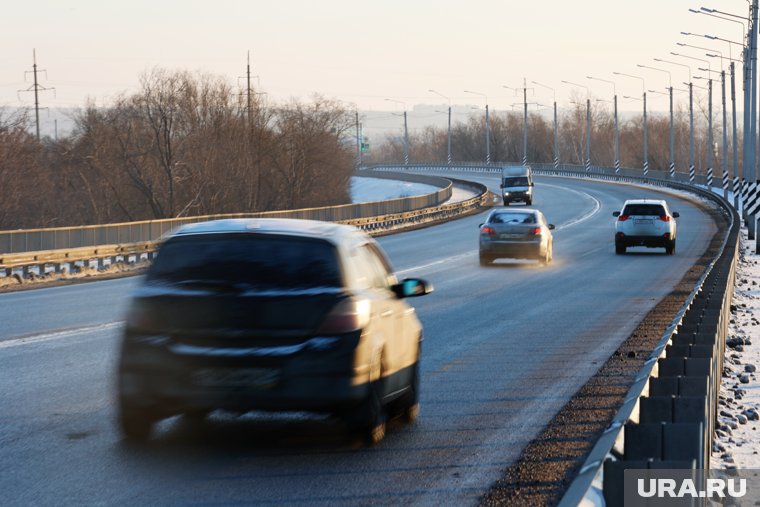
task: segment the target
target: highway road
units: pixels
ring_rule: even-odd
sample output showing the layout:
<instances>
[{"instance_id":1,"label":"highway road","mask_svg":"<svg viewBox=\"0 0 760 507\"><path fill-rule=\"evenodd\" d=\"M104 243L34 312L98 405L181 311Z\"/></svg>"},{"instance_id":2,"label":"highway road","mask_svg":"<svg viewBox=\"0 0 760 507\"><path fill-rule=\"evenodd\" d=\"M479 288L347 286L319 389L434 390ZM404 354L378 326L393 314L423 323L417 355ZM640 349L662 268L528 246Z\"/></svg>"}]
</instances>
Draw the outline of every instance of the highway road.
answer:
<instances>
[{"instance_id":1,"label":"highway road","mask_svg":"<svg viewBox=\"0 0 760 507\"><path fill-rule=\"evenodd\" d=\"M3 505L461 505L474 504L570 397L616 349L648 311L665 296L703 252L716 228L701 206L686 198L650 189L559 178L537 177L535 204L555 224L554 263L546 268L527 261L503 262L484 268L477 264L477 234L485 214L379 239L401 276L425 277L435 285L435 293L412 301L425 327L420 418L412 427L391 427L384 442L366 449L346 437L336 420L306 415L254 414L239 418L215 413L201 427L178 418L162 423L148 446L132 447L122 442L114 424L114 362L127 297L137 281L136 277L0 295L0 491ZM628 256L614 255L612 214L626 198L663 198L663 194L681 215L676 256L665 256L662 250L632 249ZM472 176L498 191L497 176Z\"/></svg>"}]
</instances>

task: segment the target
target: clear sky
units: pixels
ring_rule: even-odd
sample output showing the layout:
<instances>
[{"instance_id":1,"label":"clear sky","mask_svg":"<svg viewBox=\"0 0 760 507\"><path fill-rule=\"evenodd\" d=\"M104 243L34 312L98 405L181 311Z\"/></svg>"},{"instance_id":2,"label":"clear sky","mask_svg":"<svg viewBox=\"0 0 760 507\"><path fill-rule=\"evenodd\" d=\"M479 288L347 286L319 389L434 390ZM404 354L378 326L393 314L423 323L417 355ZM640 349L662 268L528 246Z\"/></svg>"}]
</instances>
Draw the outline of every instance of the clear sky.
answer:
<instances>
[{"instance_id":1,"label":"clear sky","mask_svg":"<svg viewBox=\"0 0 760 507\"><path fill-rule=\"evenodd\" d=\"M222 75L244 87L247 50L251 51L252 72L270 99L306 98L314 92L358 105L361 110L402 108L383 99L401 100L410 110L413 104L440 104L446 101L428 91L433 88L458 104L485 104L485 97L464 93L466 89L486 94L491 107L503 110L520 99L503 86L522 87L523 77L555 88L560 105L586 90L561 83L565 80L588 86L594 97L612 99L612 85L586 79L588 75L616 81L618 95L641 95L641 81L613 75L613 71L643 76L648 88L664 91L669 79L666 73L636 67L637 63L670 69L676 89L689 78L685 68L652 61L658 57L692 65L694 75L703 63L670 55L671 50L708 60L703 50L675 46L679 42L718 49L728 56L729 44L678 33L684 31L742 41L741 25L688 11L707 6L746 17L748 10L747 0L407 0L362 1L252 0L129 0L41 0L31 2L3 1L0 60L0 106L31 105L34 94L17 92L31 86L32 53L36 47L38 67L47 71L39 84L56 89L41 95L43 106L74 107L83 105L88 96L101 106L117 93L136 89L139 74L153 67L196 70ZM552 92L536 87L534 101L551 104ZM666 109L666 96L651 96L653 109ZM720 60L711 59L713 69L720 69ZM733 46L733 57L739 59L739 47Z\"/></svg>"}]
</instances>

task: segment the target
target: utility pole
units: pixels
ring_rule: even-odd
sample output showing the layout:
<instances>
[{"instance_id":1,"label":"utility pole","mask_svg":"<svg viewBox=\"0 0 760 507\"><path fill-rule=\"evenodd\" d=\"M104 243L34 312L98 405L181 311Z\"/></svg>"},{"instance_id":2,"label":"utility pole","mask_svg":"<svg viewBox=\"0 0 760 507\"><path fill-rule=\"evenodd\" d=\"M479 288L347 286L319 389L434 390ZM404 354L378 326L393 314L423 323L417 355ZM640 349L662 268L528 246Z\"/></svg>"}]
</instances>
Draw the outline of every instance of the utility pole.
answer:
<instances>
[{"instance_id":1,"label":"utility pole","mask_svg":"<svg viewBox=\"0 0 760 507\"><path fill-rule=\"evenodd\" d=\"M361 138L359 116L358 108L355 113L355 118L356 140L356 149L357 153L356 160L357 168L360 168L362 164L362 149L363 141Z\"/></svg>"},{"instance_id":2,"label":"utility pole","mask_svg":"<svg viewBox=\"0 0 760 507\"><path fill-rule=\"evenodd\" d=\"M256 92L252 87L251 82L252 78L257 78L257 86L261 87L259 81L258 83L259 76L254 76L251 74L250 55L250 49L247 53L247 61L246 74L244 77L246 80L246 88L245 92L246 96L246 116L249 126L252 127L253 123L253 95L263 95L267 92ZM238 79L243 79L243 77L239 77Z\"/></svg>"},{"instance_id":3,"label":"utility pole","mask_svg":"<svg viewBox=\"0 0 760 507\"><path fill-rule=\"evenodd\" d=\"M252 112L251 84L250 56L250 50L247 53L247 74L246 72L247 80L247 114L249 125L253 124L251 116Z\"/></svg>"},{"instance_id":4,"label":"utility pole","mask_svg":"<svg viewBox=\"0 0 760 507\"><path fill-rule=\"evenodd\" d=\"M526 79L524 77L523 95L524 115L523 142L523 152L522 163L524 166L527 165L527 154L528 132L528 115L527 94Z\"/></svg>"},{"instance_id":5,"label":"utility pole","mask_svg":"<svg viewBox=\"0 0 760 507\"><path fill-rule=\"evenodd\" d=\"M46 91L55 90L55 88L49 88L39 85L37 74L43 71L46 75L46 70L38 70L36 62L36 49L33 49L33 71L25 71L25 75L31 73L33 74L33 85L25 90L19 90L19 92L34 92L35 111L36 129L36 135L38 142L40 139L39 102L39 92Z\"/></svg>"}]
</instances>

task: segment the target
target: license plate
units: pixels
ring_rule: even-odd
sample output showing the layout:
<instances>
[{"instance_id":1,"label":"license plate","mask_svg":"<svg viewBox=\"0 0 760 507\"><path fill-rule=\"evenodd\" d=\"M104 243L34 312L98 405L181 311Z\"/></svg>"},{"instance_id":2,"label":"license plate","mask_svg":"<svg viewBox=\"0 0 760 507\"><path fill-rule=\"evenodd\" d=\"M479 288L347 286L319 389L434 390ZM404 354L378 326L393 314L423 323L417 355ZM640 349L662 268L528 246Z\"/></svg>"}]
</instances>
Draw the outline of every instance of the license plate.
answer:
<instances>
[{"instance_id":1,"label":"license plate","mask_svg":"<svg viewBox=\"0 0 760 507\"><path fill-rule=\"evenodd\" d=\"M500 239L513 239L520 238L523 236L520 234L501 234L500 237Z\"/></svg>"},{"instance_id":2,"label":"license plate","mask_svg":"<svg viewBox=\"0 0 760 507\"><path fill-rule=\"evenodd\" d=\"M201 369L193 372L192 379L195 384L204 387L247 387L259 389L265 389L273 387L277 382L279 378L279 370L271 368L245 368L235 369L212 368L208 369Z\"/></svg>"},{"instance_id":3,"label":"license plate","mask_svg":"<svg viewBox=\"0 0 760 507\"><path fill-rule=\"evenodd\" d=\"M637 219L633 221L636 224L644 224L651 225L653 222L653 220L649 219Z\"/></svg>"}]
</instances>

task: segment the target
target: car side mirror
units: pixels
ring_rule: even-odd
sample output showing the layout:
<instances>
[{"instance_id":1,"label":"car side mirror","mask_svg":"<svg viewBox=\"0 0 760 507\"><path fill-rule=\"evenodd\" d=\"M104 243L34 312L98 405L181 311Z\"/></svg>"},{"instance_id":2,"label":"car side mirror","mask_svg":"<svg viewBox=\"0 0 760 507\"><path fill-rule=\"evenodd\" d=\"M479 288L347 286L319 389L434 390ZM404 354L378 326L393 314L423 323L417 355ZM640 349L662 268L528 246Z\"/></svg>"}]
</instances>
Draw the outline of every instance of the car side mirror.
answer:
<instances>
[{"instance_id":1,"label":"car side mirror","mask_svg":"<svg viewBox=\"0 0 760 507\"><path fill-rule=\"evenodd\" d=\"M679 218L680 216L681 215L677 212L673 212L672 215L675 218Z\"/></svg>"},{"instance_id":2,"label":"car side mirror","mask_svg":"<svg viewBox=\"0 0 760 507\"><path fill-rule=\"evenodd\" d=\"M425 295L431 293L434 289L432 284L424 280L416 278L406 278L399 283L392 285L391 289L398 298L415 297Z\"/></svg>"},{"instance_id":3,"label":"car side mirror","mask_svg":"<svg viewBox=\"0 0 760 507\"><path fill-rule=\"evenodd\" d=\"M612 213L612 216L615 217L619 217L620 215L620 211L616 211Z\"/></svg>"},{"instance_id":4,"label":"car side mirror","mask_svg":"<svg viewBox=\"0 0 760 507\"><path fill-rule=\"evenodd\" d=\"M553 230L555 229L555 225L553 224L548 224L548 228L549 230Z\"/></svg>"},{"instance_id":5,"label":"car side mirror","mask_svg":"<svg viewBox=\"0 0 760 507\"><path fill-rule=\"evenodd\" d=\"M484 225L486 224L482 223L478 225L478 228L480 228Z\"/></svg>"}]
</instances>

